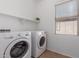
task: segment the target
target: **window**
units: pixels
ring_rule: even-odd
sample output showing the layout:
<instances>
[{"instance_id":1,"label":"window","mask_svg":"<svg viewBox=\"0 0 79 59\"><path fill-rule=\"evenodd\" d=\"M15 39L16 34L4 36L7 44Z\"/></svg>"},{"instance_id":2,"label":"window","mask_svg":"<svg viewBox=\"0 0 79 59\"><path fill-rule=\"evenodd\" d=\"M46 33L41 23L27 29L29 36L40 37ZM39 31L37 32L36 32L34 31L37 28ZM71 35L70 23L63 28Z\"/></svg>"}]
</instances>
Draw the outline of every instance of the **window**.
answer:
<instances>
[{"instance_id":1,"label":"window","mask_svg":"<svg viewBox=\"0 0 79 59\"><path fill-rule=\"evenodd\" d=\"M77 20L73 20L75 21L64 21L56 22L56 34L66 34L77 35Z\"/></svg>"},{"instance_id":2,"label":"window","mask_svg":"<svg viewBox=\"0 0 79 59\"><path fill-rule=\"evenodd\" d=\"M55 9L56 13L56 17L55 15L56 19L56 34L67 34L74 35L78 35L79 31L78 32L79 28L78 29L79 21L79 16L78 12L79 14L78 7L78 3L76 2L79 2L78 0L68 0L70 1L66 1L62 3L58 4L57 3L55 7L56 11Z\"/></svg>"}]
</instances>

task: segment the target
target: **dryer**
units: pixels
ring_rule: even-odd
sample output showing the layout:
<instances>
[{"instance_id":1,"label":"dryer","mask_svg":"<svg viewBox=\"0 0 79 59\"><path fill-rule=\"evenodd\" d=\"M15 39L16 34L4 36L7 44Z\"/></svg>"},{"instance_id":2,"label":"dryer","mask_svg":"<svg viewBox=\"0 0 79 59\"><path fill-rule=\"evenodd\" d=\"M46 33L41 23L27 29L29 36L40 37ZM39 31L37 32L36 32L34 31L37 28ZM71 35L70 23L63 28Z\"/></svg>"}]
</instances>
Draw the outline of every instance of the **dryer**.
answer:
<instances>
[{"instance_id":1,"label":"dryer","mask_svg":"<svg viewBox=\"0 0 79 59\"><path fill-rule=\"evenodd\" d=\"M16 33L0 33L0 58L30 58L31 56L31 33L29 32L19 32L21 33L18 32Z\"/></svg>"},{"instance_id":2,"label":"dryer","mask_svg":"<svg viewBox=\"0 0 79 59\"><path fill-rule=\"evenodd\" d=\"M47 42L46 36L46 32L42 31L33 31L32 34L32 57L39 57L46 49L46 40Z\"/></svg>"}]
</instances>

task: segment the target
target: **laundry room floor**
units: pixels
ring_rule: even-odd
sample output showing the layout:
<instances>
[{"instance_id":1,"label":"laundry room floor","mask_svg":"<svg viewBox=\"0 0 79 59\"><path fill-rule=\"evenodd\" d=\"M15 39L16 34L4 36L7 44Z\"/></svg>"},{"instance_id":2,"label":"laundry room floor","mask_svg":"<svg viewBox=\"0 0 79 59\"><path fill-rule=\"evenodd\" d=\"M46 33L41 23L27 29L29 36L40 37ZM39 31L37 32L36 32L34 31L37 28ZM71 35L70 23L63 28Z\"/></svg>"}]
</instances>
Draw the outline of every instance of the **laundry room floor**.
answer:
<instances>
[{"instance_id":1,"label":"laundry room floor","mask_svg":"<svg viewBox=\"0 0 79 59\"><path fill-rule=\"evenodd\" d=\"M49 51L50 50L46 50L39 58L70 58L70 57L62 55L58 53Z\"/></svg>"}]
</instances>

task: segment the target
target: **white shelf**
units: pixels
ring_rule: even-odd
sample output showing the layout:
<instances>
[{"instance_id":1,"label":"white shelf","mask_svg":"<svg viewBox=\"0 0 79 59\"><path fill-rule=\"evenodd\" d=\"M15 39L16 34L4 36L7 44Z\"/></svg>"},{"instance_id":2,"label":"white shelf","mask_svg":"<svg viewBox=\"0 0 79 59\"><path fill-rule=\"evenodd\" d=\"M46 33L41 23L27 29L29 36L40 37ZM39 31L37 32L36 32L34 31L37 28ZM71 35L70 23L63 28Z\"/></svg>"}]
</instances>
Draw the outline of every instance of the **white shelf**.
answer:
<instances>
[{"instance_id":1,"label":"white shelf","mask_svg":"<svg viewBox=\"0 0 79 59\"><path fill-rule=\"evenodd\" d=\"M29 18L27 18L19 17L7 14L3 13L0 13L0 15L13 17L21 20L25 20L30 22L39 23L41 22L39 21L33 20Z\"/></svg>"},{"instance_id":2,"label":"white shelf","mask_svg":"<svg viewBox=\"0 0 79 59\"><path fill-rule=\"evenodd\" d=\"M20 18L18 19L29 21L29 22L40 23L40 21L33 20L29 18L25 19L26 18Z\"/></svg>"}]
</instances>

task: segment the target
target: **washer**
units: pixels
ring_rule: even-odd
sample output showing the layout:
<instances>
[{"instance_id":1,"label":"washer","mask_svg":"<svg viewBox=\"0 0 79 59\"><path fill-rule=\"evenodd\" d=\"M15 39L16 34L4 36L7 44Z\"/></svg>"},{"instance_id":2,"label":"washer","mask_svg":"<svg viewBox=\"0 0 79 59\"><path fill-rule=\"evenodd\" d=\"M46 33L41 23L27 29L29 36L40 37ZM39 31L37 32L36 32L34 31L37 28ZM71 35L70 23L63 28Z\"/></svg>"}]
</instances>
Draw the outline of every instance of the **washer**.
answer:
<instances>
[{"instance_id":1,"label":"washer","mask_svg":"<svg viewBox=\"0 0 79 59\"><path fill-rule=\"evenodd\" d=\"M39 57L46 49L46 39L47 41L46 37L46 33L43 31L36 31L32 32L32 57Z\"/></svg>"},{"instance_id":2,"label":"washer","mask_svg":"<svg viewBox=\"0 0 79 59\"><path fill-rule=\"evenodd\" d=\"M21 33L18 32L16 33L0 33L0 58L30 58L31 56L31 32L19 32Z\"/></svg>"}]
</instances>

